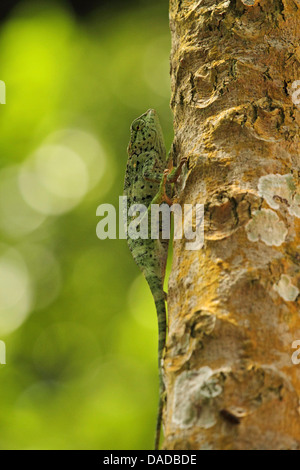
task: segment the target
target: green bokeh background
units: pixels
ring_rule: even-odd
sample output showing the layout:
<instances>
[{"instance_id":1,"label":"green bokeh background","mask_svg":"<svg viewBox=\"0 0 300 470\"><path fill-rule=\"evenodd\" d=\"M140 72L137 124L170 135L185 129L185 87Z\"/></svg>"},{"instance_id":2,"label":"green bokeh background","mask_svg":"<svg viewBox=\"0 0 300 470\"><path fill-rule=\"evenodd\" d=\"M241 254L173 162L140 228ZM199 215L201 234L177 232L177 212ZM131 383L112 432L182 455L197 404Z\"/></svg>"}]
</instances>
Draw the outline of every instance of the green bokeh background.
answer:
<instances>
[{"instance_id":1,"label":"green bokeh background","mask_svg":"<svg viewBox=\"0 0 300 470\"><path fill-rule=\"evenodd\" d=\"M122 192L130 122L152 106L158 111L169 148L172 138L172 118L169 106L170 93L169 64L170 39L167 0L120 3L101 6L83 18L76 16L67 1L22 1L2 23L0 33L0 79L6 83L6 104L0 106L0 338L6 345L6 365L0 365L0 449L151 449L153 445L158 395L157 360L157 328L154 303L124 240L99 240L96 236L96 210L99 204L109 203L118 208L118 199Z\"/></svg>"}]
</instances>

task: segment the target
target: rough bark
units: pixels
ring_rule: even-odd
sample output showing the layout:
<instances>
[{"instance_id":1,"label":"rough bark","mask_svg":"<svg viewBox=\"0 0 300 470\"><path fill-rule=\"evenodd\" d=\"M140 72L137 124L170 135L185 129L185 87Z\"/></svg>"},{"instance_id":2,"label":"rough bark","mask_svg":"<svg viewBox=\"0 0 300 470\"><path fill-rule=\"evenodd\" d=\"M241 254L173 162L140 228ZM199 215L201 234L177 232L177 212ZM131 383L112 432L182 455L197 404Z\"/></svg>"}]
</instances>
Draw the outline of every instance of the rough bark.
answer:
<instances>
[{"instance_id":1,"label":"rough bark","mask_svg":"<svg viewBox=\"0 0 300 470\"><path fill-rule=\"evenodd\" d=\"M175 240L168 295L169 331L164 363L167 392L167 402L164 417L165 449L300 449L300 416L299 411L300 367L292 363L292 343L300 338L300 242L299 137L300 109L292 103L291 90L293 82L300 79L300 0L262 0L251 6L252 0L170 0L170 23L172 35L171 69L175 140L174 146L176 157L189 156L189 164L178 191L179 203L205 204L205 244L200 251L185 250L186 240Z\"/></svg>"}]
</instances>

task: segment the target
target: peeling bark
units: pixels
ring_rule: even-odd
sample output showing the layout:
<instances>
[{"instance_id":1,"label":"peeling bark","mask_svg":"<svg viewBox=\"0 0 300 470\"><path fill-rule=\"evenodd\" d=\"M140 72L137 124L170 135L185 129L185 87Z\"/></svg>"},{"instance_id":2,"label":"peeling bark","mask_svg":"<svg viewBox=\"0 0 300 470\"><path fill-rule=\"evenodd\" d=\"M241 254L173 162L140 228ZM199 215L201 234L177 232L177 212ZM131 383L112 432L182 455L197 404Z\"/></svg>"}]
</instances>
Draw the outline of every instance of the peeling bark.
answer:
<instances>
[{"instance_id":1,"label":"peeling bark","mask_svg":"<svg viewBox=\"0 0 300 470\"><path fill-rule=\"evenodd\" d=\"M300 79L300 0L226 0L170 0L170 23L172 35L171 72L175 137L173 147L176 157L188 156L189 163L178 190L178 203L183 204L205 204L205 244L200 251L185 250L186 240L175 240L168 298L169 332L164 362L167 397L164 419L164 449L300 449L300 416L299 411L300 367L292 363L292 343L300 338L300 231L299 138L300 108L293 103L291 96L293 82Z\"/></svg>"}]
</instances>

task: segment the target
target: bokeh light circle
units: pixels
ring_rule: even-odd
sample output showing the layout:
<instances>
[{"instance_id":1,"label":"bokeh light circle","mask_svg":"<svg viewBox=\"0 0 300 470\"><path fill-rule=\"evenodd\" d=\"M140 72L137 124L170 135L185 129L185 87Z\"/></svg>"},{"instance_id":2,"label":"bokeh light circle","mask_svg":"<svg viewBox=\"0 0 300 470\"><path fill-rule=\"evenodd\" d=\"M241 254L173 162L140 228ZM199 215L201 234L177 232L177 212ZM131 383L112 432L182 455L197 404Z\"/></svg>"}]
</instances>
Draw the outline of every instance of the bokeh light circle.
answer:
<instances>
[{"instance_id":1,"label":"bokeh light circle","mask_svg":"<svg viewBox=\"0 0 300 470\"><path fill-rule=\"evenodd\" d=\"M58 215L67 212L77 205L85 195L88 189L88 172L85 164L82 158L72 150L65 146L59 145L44 145L37 150L34 155L25 162L21 170L19 178L20 190L26 202L33 208L39 212L49 215Z\"/></svg>"},{"instance_id":2,"label":"bokeh light circle","mask_svg":"<svg viewBox=\"0 0 300 470\"><path fill-rule=\"evenodd\" d=\"M0 328L1 334L6 334L10 333L19 327L23 323L30 311L31 307L33 294L30 279L26 265L22 257L18 251L4 245L0 245L0 297L1 301L0 306Z\"/></svg>"}]
</instances>

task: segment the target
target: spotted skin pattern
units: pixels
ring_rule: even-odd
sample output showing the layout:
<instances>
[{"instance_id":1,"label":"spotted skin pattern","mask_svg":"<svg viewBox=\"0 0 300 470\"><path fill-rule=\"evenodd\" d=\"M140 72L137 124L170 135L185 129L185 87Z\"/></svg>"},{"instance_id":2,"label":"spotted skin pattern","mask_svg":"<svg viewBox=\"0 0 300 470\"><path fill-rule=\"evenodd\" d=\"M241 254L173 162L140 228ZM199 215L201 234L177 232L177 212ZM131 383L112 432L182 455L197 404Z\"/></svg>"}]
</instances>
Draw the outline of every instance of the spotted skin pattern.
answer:
<instances>
[{"instance_id":1,"label":"spotted skin pattern","mask_svg":"<svg viewBox=\"0 0 300 470\"><path fill-rule=\"evenodd\" d=\"M155 110L150 109L134 121L131 126L131 136L128 148L128 158L124 186L124 194L127 198L127 215L129 207L135 204L142 204L148 208L149 233L150 235L150 212L151 204L159 204L164 201L170 203L171 183L175 182L185 161L181 161L178 167L173 170L167 169L166 152L163 135L159 120ZM137 239L127 238L129 248L135 261L141 270L149 285L155 304L157 313L159 337L158 344L159 388L159 404L156 430L155 449L159 448L160 433L165 391L162 370L163 351L165 346L167 325L166 318L165 295L163 288L167 258L169 240L160 238L151 240L150 236L146 239ZM127 229L134 217L127 216Z\"/></svg>"}]
</instances>

